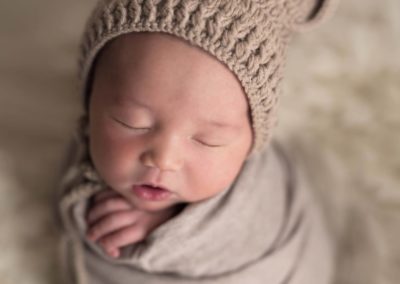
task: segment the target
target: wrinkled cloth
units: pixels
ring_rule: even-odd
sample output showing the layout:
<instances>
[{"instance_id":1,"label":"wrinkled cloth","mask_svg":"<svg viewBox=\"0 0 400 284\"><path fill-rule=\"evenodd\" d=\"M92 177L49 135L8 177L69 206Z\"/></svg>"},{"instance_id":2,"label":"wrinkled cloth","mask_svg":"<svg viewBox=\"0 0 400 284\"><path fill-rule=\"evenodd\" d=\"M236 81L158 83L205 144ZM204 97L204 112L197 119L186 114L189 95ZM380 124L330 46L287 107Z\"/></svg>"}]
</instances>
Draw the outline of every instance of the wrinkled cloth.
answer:
<instances>
[{"instance_id":1,"label":"wrinkled cloth","mask_svg":"<svg viewBox=\"0 0 400 284\"><path fill-rule=\"evenodd\" d=\"M275 141L260 154L251 156L245 161L238 175L231 185L216 196L200 202L187 204L179 214L162 224L148 235L145 240L125 247L120 257L116 259L110 257L96 244L85 238L86 229L85 214L90 197L106 187L90 161L87 149L87 126L83 118L68 155L69 158L61 184L56 206L60 215L60 221L64 230L61 242L63 266L67 283L90 284L117 284L140 283L152 284L181 283L262 284L260 283L325 284L331 283L334 271L335 245L326 227L321 210L311 194L310 185L305 175L295 161L288 156L284 148L279 142Z\"/></svg>"}]
</instances>

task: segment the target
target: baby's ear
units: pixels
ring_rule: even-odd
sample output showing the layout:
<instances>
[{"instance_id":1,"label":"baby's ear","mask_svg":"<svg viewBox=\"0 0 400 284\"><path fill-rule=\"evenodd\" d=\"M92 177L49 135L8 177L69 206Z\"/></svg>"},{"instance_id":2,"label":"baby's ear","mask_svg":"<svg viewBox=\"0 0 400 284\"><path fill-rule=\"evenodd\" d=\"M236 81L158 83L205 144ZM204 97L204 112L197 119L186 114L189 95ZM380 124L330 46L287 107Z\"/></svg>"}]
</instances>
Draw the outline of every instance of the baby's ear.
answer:
<instances>
[{"instance_id":1,"label":"baby's ear","mask_svg":"<svg viewBox=\"0 0 400 284\"><path fill-rule=\"evenodd\" d=\"M292 30L299 32L307 31L313 28L329 18L333 13L336 9L336 8L340 0L286 0L286 9L291 25Z\"/></svg>"}]
</instances>

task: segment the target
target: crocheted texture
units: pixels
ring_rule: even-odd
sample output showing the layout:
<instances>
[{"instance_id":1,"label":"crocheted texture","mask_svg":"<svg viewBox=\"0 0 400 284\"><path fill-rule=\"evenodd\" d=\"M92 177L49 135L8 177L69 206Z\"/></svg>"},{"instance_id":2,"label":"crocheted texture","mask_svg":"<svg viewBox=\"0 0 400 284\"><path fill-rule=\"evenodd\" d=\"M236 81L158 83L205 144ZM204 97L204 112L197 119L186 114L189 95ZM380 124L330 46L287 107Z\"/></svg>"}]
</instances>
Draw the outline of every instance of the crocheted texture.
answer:
<instances>
[{"instance_id":1,"label":"crocheted texture","mask_svg":"<svg viewBox=\"0 0 400 284\"><path fill-rule=\"evenodd\" d=\"M261 151L270 139L272 127L276 124L276 107L279 96L287 44L290 39L293 30L310 26L321 19L331 1L303 0L208 0L201 1L194 0L104 0L99 2L87 24L81 46L80 74L85 103L85 108L87 112L90 89L88 82L95 58L101 48L110 40L120 35L132 32L162 32L177 36L206 51L223 63L235 74L241 83L248 100L250 109L254 136L253 152Z\"/></svg>"}]
</instances>

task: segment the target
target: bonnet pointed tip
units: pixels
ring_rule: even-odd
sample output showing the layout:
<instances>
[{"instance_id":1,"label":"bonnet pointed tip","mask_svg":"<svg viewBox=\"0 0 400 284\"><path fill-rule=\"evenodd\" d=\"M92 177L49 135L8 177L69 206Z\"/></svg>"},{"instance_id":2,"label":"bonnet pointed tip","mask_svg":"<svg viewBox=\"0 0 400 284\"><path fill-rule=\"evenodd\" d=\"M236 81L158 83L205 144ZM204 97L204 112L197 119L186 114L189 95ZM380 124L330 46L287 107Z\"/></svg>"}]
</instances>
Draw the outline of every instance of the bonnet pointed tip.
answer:
<instances>
[{"instance_id":1,"label":"bonnet pointed tip","mask_svg":"<svg viewBox=\"0 0 400 284\"><path fill-rule=\"evenodd\" d=\"M307 32L322 24L332 18L333 15L336 11L340 0L315 0L311 1L303 0L304 6L307 12L307 16L297 17L296 18L291 29L296 32Z\"/></svg>"}]
</instances>

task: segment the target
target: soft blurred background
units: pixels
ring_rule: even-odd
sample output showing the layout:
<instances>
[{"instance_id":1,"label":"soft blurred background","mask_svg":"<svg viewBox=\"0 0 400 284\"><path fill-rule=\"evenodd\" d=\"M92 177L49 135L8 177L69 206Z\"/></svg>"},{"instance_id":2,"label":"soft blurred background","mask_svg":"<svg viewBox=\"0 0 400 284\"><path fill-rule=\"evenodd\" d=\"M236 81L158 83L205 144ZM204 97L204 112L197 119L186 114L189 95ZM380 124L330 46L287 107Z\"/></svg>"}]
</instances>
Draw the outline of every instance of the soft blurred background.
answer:
<instances>
[{"instance_id":1,"label":"soft blurred background","mask_svg":"<svg viewBox=\"0 0 400 284\"><path fill-rule=\"evenodd\" d=\"M310 157L324 155L335 167L335 175L340 181L335 189L328 183L324 199L331 203L330 217L340 232L339 268L335 284L400 284L400 31L400 0L342 0L333 18L315 30L297 36L290 48L284 94L281 103L281 116L277 136L286 139L299 139L308 146ZM85 19L95 1L70 0L66 1L40 0L34 1L0 1L0 252L0 284L23 283L36 284L57 283L57 230L53 223L53 213L50 206L56 185L57 172L77 116L81 111L76 76L78 45Z\"/></svg>"}]
</instances>

